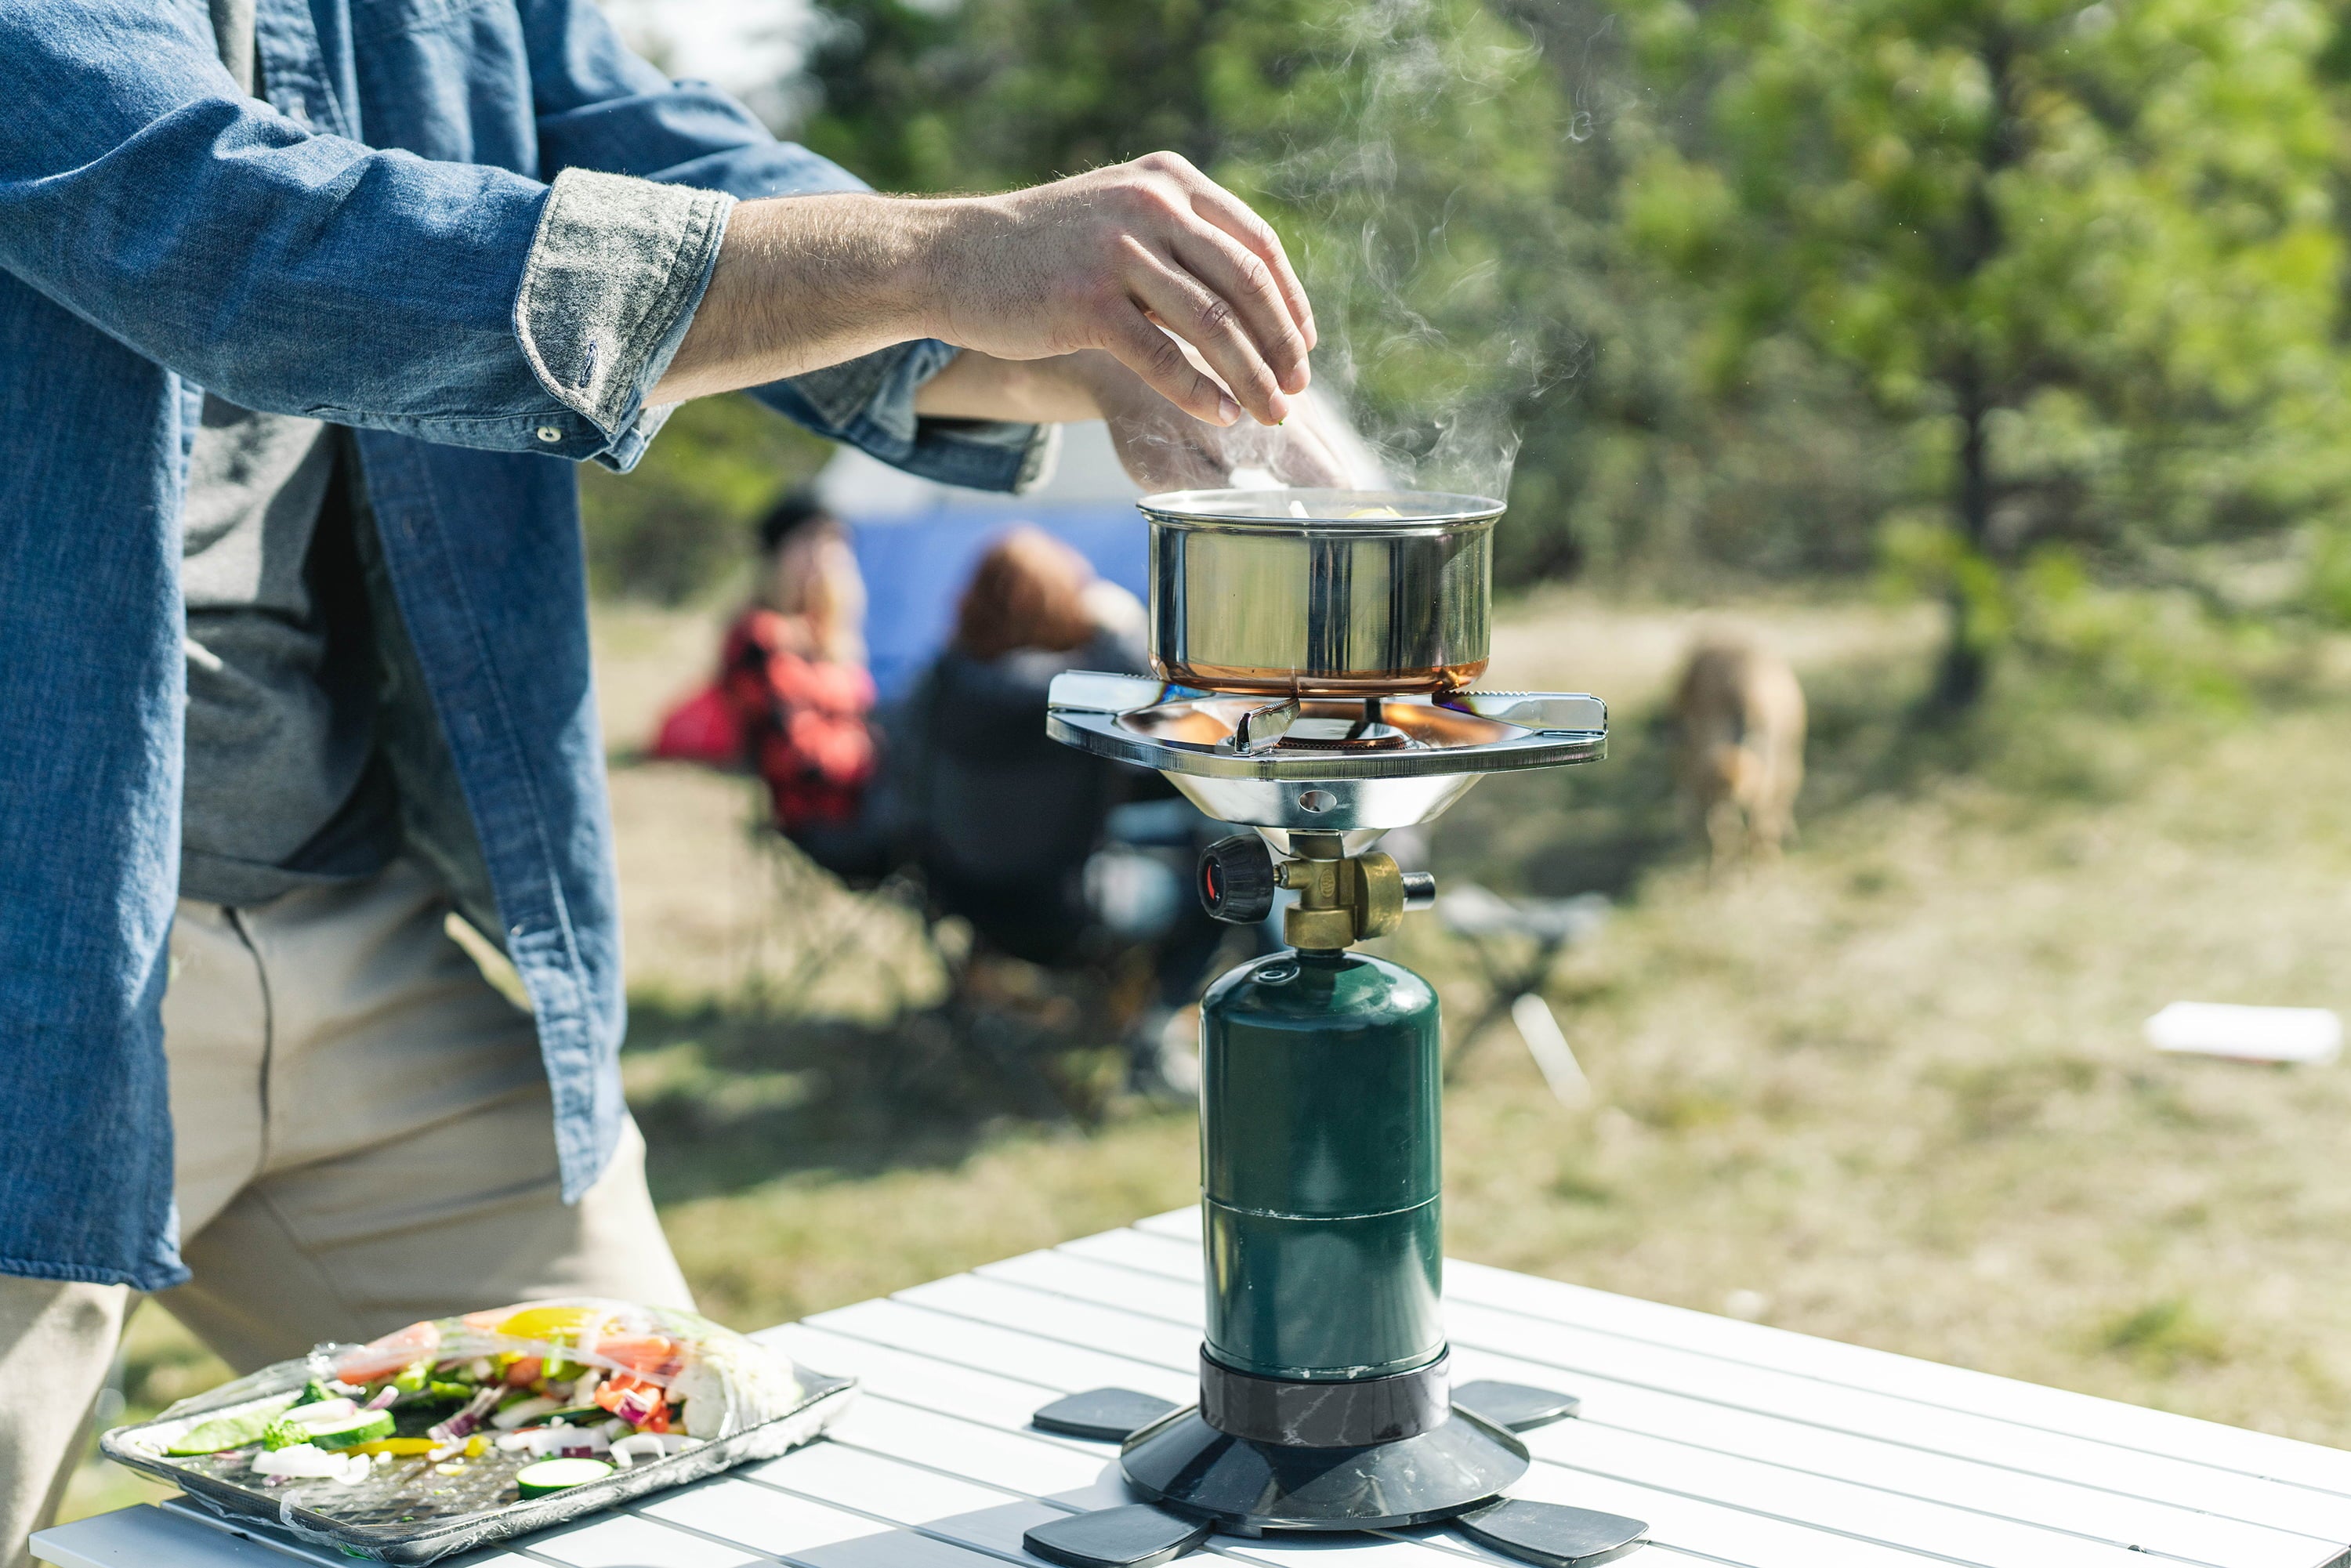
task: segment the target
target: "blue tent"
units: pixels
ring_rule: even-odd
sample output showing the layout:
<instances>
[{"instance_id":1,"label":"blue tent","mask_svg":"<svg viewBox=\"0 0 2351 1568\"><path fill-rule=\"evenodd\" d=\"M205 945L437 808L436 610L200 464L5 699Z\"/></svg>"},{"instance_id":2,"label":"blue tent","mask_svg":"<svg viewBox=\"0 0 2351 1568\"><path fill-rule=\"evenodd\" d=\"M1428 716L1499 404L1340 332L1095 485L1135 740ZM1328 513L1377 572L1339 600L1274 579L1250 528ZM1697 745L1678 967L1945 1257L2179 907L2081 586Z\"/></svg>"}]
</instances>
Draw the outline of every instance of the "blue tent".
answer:
<instances>
[{"instance_id":1,"label":"blue tent","mask_svg":"<svg viewBox=\"0 0 2351 1568\"><path fill-rule=\"evenodd\" d=\"M1140 491L1120 467L1104 426L1098 422L1066 426L1059 462L1046 486L1019 497L968 490L914 478L848 448L838 454L819 476L817 488L828 506L850 526L869 596L866 638L872 674L883 703L902 697L951 635L956 604L978 559L997 538L1016 524L1029 523L1063 539L1086 557L1100 575L1142 597L1146 586L1146 528L1133 502Z\"/></svg>"}]
</instances>

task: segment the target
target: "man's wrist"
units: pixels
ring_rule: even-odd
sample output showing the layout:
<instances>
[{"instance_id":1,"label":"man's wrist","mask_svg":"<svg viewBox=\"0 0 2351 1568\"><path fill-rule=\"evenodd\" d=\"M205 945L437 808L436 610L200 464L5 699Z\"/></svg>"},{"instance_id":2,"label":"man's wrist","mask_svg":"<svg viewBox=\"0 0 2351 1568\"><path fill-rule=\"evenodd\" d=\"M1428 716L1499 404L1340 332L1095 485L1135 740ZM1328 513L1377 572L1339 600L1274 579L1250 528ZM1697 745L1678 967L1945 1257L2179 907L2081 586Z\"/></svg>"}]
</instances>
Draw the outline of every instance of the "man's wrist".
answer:
<instances>
[{"instance_id":1,"label":"man's wrist","mask_svg":"<svg viewBox=\"0 0 2351 1568\"><path fill-rule=\"evenodd\" d=\"M878 318L889 321L899 339L934 338L956 342L951 303L956 284L952 258L958 229L967 225L967 215L958 211L969 198L911 199L873 196L875 220L877 297L872 305Z\"/></svg>"}]
</instances>

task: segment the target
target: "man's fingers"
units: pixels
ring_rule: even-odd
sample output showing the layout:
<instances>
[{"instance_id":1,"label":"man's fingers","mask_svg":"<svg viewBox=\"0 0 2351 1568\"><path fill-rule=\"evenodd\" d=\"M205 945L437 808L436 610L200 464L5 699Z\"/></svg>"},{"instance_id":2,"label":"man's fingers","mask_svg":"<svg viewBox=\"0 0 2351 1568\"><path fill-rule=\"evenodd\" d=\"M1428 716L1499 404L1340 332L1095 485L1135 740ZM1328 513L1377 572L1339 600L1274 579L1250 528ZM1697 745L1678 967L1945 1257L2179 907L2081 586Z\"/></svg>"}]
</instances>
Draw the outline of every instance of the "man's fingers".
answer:
<instances>
[{"instance_id":1,"label":"man's fingers","mask_svg":"<svg viewBox=\"0 0 2351 1568\"><path fill-rule=\"evenodd\" d=\"M1136 300L1171 330L1196 348L1238 402L1263 424L1278 424L1289 416L1290 408L1277 375L1240 324L1236 308L1187 272L1138 247L1131 261L1127 280Z\"/></svg>"},{"instance_id":2,"label":"man's fingers","mask_svg":"<svg viewBox=\"0 0 2351 1568\"><path fill-rule=\"evenodd\" d=\"M1194 211L1255 255L1270 270L1288 313L1309 350L1317 345L1319 339L1311 303L1274 229L1241 200L1195 170L1192 178L1185 182L1191 193Z\"/></svg>"},{"instance_id":3,"label":"man's fingers","mask_svg":"<svg viewBox=\"0 0 2351 1568\"><path fill-rule=\"evenodd\" d=\"M1283 391L1294 396L1304 392L1309 382L1308 343L1291 316L1270 266L1221 229L1205 226L1177 237L1174 251L1176 261L1209 289L1229 302Z\"/></svg>"},{"instance_id":4,"label":"man's fingers","mask_svg":"<svg viewBox=\"0 0 2351 1568\"><path fill-rule=\"evenodd\" d=\"M1194 368L1174 340L1149 322L1139 310L1130 309L1109 324L1103 347L1169 402L1198 420L1219 427L1232 424L1242 410L1215 382Z\"/></svg>"},{"instance_id":5,"label":"man's fingers","mask_svg":"<svg viewBox=\"0 0 2351 1568\"><path fill-rule=\"evenodd\" d=\"M1305 487L1350 488L1354 483L1344 464L1321 433L1304 420L1294 420L1283 430L1288 441L1270 466L1275 476L1288 485Z\"/></svg>"}]
</instances>

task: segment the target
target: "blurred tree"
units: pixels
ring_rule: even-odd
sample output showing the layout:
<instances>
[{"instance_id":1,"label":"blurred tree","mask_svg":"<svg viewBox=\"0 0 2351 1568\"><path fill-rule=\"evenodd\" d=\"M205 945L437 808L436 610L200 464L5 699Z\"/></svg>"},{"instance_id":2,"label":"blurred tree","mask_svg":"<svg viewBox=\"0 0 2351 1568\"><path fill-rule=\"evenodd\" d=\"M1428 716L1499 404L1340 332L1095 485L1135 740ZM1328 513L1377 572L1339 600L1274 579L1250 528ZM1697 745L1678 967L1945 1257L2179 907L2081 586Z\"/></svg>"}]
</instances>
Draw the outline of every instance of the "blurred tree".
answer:
<instances>
[{"instance_id":1,"label":"blurred tree","mask_svg":"<svg viewBox=\"0 0 2351 1568\"><path fill-rule=\"evenodd\" d=\"M710 591L751 558L755 520L784 488L812 475L832 448L747 396L700 399L676 410L636 470L624 476L590 465L581 466L581 503L590 589L600 596L638 598L673 605Z\"/></svg>"},{"instance_id":2,"label":"blurred tree","mask_svg":"<svg viewBox=\"0 0 2351 1568\"><path fill-rule=\"evenodd\" d=\"M1699 95L1706 112L1650 143L1628 170L1624 220L1633 243L1710 295L1710 320L1694 348L1705 381L1735 384L1765 346L1788 338L1858 377L1883 414L1907 427L1935 500L1891 530L1896 554L1941 586L1954 616L1937 696L1961 706L1980 694L2023 558L2053 541L2109 564L2199 540L2247 536L2335 507L2344 493L2343 361L2336 348L2344 259L2331 203L2338 130L2316 68L2330 36L2320 11L2292 0L2250 7L2227 0L1779 0L1771 5L1698 7L1676 0L1624 0L1623 12L1645 71Z\"/></svg>"},{"instance_id":3,"label":"blurred tree","mask_svg":"<svg viewBox=\"0 0 2351 1568\"><path fill-rule=\"evenodd\" d=\"M1751 356L1740 377L1709 378L1704 349L1708 286L1657 267L1623 222L1628 178L1646 150L1702 111L1703 91L1635 49L1614 0L830 0L810 63L819 107L800 132L810 143L887 188L996 189L1162 148L1178 150L1266 209L1284 234L1326 329L1320 371L1425 483L1490 488L1513 455L1510 518L1498 538L1501 581L1519 583L1594 566L1614 578L1690 587L1708 562L1772 573L1865 571L1876 523L1901 489L1900 440L1845 371L1788 334Z\"/></svg>"}]
</instances>

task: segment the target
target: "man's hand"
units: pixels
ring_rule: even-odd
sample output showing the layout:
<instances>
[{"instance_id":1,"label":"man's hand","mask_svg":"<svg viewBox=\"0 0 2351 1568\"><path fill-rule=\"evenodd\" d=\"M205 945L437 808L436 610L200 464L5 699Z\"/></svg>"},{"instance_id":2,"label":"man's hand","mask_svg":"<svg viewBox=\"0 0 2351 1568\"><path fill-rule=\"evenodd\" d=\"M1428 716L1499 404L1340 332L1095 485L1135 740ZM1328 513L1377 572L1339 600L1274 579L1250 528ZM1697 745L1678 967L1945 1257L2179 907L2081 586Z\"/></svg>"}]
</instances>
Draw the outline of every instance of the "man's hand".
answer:
<instances>
[{"instance_id":1,"label":"man's hand","mask_svg":"<svg viewBox=\"0 0 2351 1568\"><path fill-rule=\"evenodd\" d=\"M745 202L735 211L708 289L681 348L651 399L658 403L735 389L817 369L914 337L933 336L1009 361L1099 350L1121 361L1157 394L1199 421L1228 426L1245 410L1262 424L1280 424L1307 385L1315 330L1308 301L1272 230L1242 203L1170 152L1005 195L913 201L857 193Z\"/></svg>"},{"instance_id":2,"label":"man's hand","mask_svg":"<svg viewBox=\"0 0 2351 1568\"><path fill-rule=\"evenodd\" d=\"M916 411L933 416L1054 423L1104 419L1124 469L1147 491L1226 486L1252 470L1287 486L1376 488L1386 482L1375 456L1327 399L1311 394L1292 400L1290 417L1277 428L1249 423L1227 428L1202 423L1175 406L1133 371L1102 350L1090 350L1050 360L1008 361L967 350L916 392Z\"/></svg>"}]
</instances>

